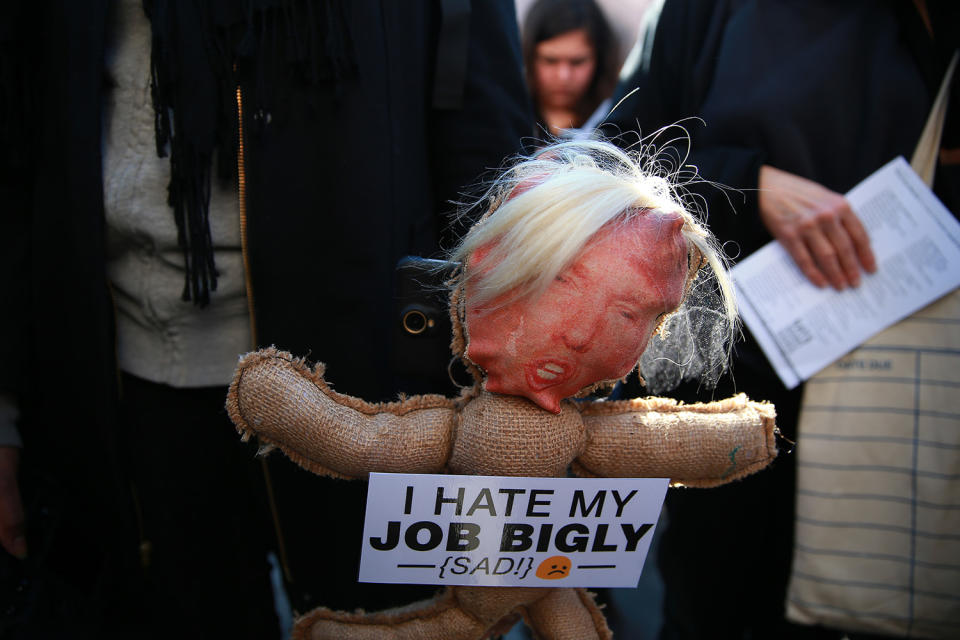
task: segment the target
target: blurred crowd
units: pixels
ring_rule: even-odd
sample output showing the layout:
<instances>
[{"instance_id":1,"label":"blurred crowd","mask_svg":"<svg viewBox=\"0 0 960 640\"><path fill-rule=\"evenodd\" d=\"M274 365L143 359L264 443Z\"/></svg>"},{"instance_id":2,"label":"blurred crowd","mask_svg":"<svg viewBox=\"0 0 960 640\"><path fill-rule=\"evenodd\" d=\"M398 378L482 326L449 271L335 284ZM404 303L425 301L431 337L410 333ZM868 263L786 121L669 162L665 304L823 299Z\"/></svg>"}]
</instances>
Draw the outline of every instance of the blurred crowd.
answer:
<instances>
[{"instance_id":1,"label":"blurred crowd","mask_svg":"<svg viewBox=\"0 0 960 640\"><path fill-rule=\"evenodd\" d=\"M394 285L397 262L404 256L443 257L471 223L455 214L510 159L558 139L599 136L697 169L688 195L735 263L774 239L781 243L815 286L849 289L878 268L866 232L842 194L894 157L912 155L958 42L959 15L954 3L931 0L744 0L631 2L579 0L422 0L387 3L364 0L94 0L90 2L7 0L0 9L0 260L0 557L0 636L12 638L281 638L275 595L282 592L296 613L318 606L372 610L411 602L433 592L431 587L356 583L366 483L315 477L281 456L256 457L256 444L240 442L222 406L238 355L273 344L325 363L339 390L374 402L430 390L395 367ZM661 638L875 638L877 633L790 622L785 605L793 548L796 462L784 454L771 469L720 489L671 489L656 560L664 591ZM715 385L684 384L670 394L691 403L740 393L775 404L782 435L794 441L802 388L786 390L747 330L728 371ZM960 125L948 106L932 189L957 216ZM630 639L629 598L602 593L614 631ZM644 395L635 375L618 392ZM958 82L946 80L947 96L956 97ZM283 584L272 586L270 557ZM956 616L956 593L943 595ZM704 521L728 523L705 533Z\"/></svg>"}]
</instances>

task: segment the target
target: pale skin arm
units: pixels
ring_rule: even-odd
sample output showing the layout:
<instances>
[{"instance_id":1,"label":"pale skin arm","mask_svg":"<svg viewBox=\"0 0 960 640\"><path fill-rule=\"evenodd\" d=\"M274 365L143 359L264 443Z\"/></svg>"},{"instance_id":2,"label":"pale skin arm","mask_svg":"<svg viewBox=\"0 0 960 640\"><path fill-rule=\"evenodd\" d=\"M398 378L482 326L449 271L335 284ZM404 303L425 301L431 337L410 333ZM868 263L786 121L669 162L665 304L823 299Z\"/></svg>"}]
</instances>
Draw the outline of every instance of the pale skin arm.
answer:
<instances>
[{"instance_id":1,"label":"pale skin arm","mask_svg":"<svg viewBox=\"0 0 960 640\"><path fill-rule=\"evenodd\" d=\"M323 380L322 366L312 369L289 354L271 348L246 355L237 366L227 399L228 413L244 439L255 435L262 444L279 448L294 462L315 473L337 477L364 478L372 472L408 473L437 473L443 469L450 455L455 412L453 400L437 395L417 396L398 402L377 405L335 392Z\"/></svg>"},{"instance_id":2,"label":"pale skin arm","mask_svg":"<svg viewBox=\"0 0 960 640\"><path fill-rule=\"evenodd\" d=\"M648 398L624 401L583 403L581 411L587 433L587 444L583 454L575 460L573 468L580 475L590 477L666 477L674 484L699 487L717 486L759 471L768 465L777 455L775 436L775 412L772 404L751 401L741 394L721 401L684 405L668 398Z\"/></svg>"},{"instance_id":3,"label":"pale skin arm","mask_svg":"<svg viewBox=\"0 0 960 640\"><path fill-rule=\"evenodd\" d=\"M759 211L764 225L789 253L805 276L817 287L831 286L838 290L860 285L861 270L871 273L876 272L876 263L867 232L842 195L832 191L815 182L764 164L759 173Z\"/></svg>"},{"instance_id":4,"label":"pale skin arm","mask_svg":"<svg viewBox=\"0 0 960 640\"><path fill-rule=\"evenodd\" d=\"M19 448L11 446L0 446L0 544L9 553L19 558L25 558L27 551L24 529L24 516L19 489L17 476L19 461Z\"/></svg>"}]
</instances>

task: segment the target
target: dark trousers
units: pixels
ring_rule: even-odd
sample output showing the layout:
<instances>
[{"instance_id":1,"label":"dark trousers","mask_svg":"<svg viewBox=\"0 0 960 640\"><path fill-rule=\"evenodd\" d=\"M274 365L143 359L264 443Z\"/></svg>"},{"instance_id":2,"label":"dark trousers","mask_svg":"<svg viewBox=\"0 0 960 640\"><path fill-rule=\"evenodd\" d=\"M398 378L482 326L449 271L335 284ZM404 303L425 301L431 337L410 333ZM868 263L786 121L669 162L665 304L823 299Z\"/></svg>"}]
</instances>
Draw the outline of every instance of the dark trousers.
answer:
<instances>
[{"instance_id":1,"label":"dark trousers","mask_svg":"<svg viewBox=\"0 0 960 640\"><path fill-rule=\"evenodd\" d=\"M786 597L792 562L796 493L796 458L781 442L781 454L767 469L736 482L710 489L670 489L665 505L669 520L662 537L658 560L664 584L664 623L659 640L840 640L846 635L853 640L872 640L880 636L845 634L838 630L794 624L786 620ZM802 389L786 390L749 336L733 366L733 376L726 376L714 391L695 385L680 388L675 395L688 402L713 400L744 391L751 399L771 401L776 407L778 427L786 438L795 442Z\"/></svg>"},{"instance_id":2,"label":"dark trousers","mask_svg":"<svg viewBox=\"0 0 960 640\"><path fill-rule=\"evenodd\" d=\"M226 388L178 388L152 383L124 373L122 381L122 416L125 451L138 512L145 586L145 625L154 637L193 639L219 638L268 640L279 637L279 625L275 614L267 558L270 524L265 494L265 484L254 444L242 444L224 409Z\"/></svg>"},{"instance_id":3,"label":"dark trousers","mask_svg":"<svg viewBox=\"0 0 960 640\"><path fill-rule=\"evenodd\" d=\"M319 477L299 467L279 452L274 452L269 459L290 572L286 586L293 609L302 614L318 606L347 611L359 608L372 611L404 605L433 596L440 587L420 585L359 583L358 578L366 503L367 481Z\"/></svg>"},{"instance_id":4,"label":"dark trousers","mask_svg":"<svg viewBox=\"0 0 960 640\"><path fill-rule=\"evenodd\" d=\"M737 482L712 489L670 489L665 506L668 516L658 559L665 587L663 640L677 640L790 638L784 605L792 552L794 498L792 490L795 465L791 458L780 458L771 468Z\"/></svg>"},{"instance_id":5,"label":"dark trousers","mask_svg":"<svg viewBox=\"0 0 960 640\"><path fill-rule=\"evenodd\" d=\"M785 617L785 601L792 559L796 477L796 457L784 451L767 469L736 482L710 489L670 489L665 504L668 518L657 559L664 582L664 623L660 640L788 639L807 629L790 624ZM778 427L786 438L795 440L801 390L786 390L751 339L740 346L733 364L733 375L722 378L714 391L695 384L680 386L675 395L686 402L715 400L743 391L753 400L775 403Z\"/></svg>"}]
</instances>

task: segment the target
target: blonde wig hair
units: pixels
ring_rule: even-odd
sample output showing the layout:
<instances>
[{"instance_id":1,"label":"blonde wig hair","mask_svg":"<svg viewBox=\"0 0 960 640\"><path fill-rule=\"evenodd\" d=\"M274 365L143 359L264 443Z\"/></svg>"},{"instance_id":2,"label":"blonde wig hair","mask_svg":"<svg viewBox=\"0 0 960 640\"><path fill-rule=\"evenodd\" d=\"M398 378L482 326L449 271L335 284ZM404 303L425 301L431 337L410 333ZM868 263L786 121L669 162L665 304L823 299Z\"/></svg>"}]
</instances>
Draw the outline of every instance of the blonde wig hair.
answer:
<instances>
[{"instance_id":1,"label":"blonde wig hair","mask_svg":"<svg viewBox=\"0 0 960 640\"><path fill-rule=\"evenodd\" d=\"M725 315L732 334L737 324L736 303L725 260L713 236L682 203L671 180L657 171L653 160L645 161L640 153L624 151L604 140L580 140L554 144L518 161L495 181L481 202L488 204L488 212L466 235L453 253L452 259L466 265L461 276L463 283L470 283L471 296L481 304L508 294L518 297L540 294L565 269L573 262L591 238L606 225L629 220L653 209L679 213L684 219L682 231L689 248L688 289L702 265L708 264L716 278Z\"/></svg>"}]
</instances>

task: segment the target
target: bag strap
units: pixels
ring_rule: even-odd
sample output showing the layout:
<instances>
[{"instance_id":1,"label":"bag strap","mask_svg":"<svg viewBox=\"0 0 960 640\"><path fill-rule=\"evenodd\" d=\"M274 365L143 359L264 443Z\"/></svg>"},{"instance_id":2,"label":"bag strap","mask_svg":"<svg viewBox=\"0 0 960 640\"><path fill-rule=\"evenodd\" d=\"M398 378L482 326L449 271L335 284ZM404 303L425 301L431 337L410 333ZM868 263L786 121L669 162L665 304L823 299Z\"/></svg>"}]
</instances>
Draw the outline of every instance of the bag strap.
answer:
<instances>
[{"instance_id":1,"label":"bag strap","mask_svg":"<svg viewBox=\"0 0 960 640\"><path fill-rule=\"evenodd\" d=\"M911 160L911 165L914 170L928 186L932 187L949 98L949 89L960 51L955 51L948 66L938 93L934 101L927 121L924 127Z\"/></svg>"}]
</instances>

